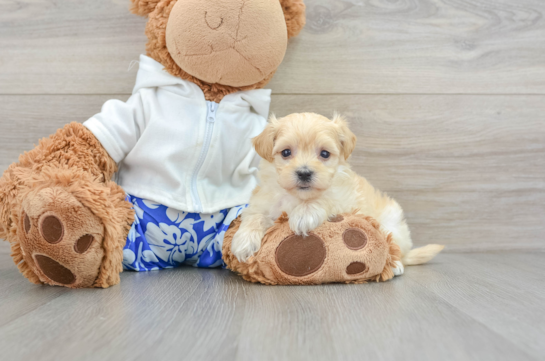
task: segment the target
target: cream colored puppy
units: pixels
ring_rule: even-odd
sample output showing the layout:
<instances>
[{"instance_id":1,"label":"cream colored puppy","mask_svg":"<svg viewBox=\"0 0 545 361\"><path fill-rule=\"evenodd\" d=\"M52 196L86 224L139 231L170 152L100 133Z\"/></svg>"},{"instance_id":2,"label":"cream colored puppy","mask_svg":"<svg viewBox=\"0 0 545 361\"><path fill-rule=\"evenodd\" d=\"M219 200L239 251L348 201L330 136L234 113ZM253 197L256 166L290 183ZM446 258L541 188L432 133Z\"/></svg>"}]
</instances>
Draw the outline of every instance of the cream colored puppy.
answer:
<instances>
[{"instance_id":1,"label":"cream colored puppy","mask_svg":"<svg viewBox=\"0 0 545 361\"><path fill-rule=\"evenodd\" d=\"M384 230L392 234L394 241L400 246L403 257L394 272L398 275L403 273L403 265L426 263L444 247L434 245L412 250L412 242L409 229L404 218L403 210L397 202L372 186L366 179L356 174L346 161L356 146L356 137L350 130L346 121L340 115L331 120L317 114L310 113L290 114L282 119L271 118L267 127L253 142L257 152L263 159L260 164L259 175L260 185L255 189L248 208L243 212L241 225L232 242L232 253L241 261L245 262L251 256L258 251L266 231L283 212L288 214L290 227L297 235L306 235L335 215L357 210L362 214L371 216L378 220Z\"/></svg>"}]
</instances>

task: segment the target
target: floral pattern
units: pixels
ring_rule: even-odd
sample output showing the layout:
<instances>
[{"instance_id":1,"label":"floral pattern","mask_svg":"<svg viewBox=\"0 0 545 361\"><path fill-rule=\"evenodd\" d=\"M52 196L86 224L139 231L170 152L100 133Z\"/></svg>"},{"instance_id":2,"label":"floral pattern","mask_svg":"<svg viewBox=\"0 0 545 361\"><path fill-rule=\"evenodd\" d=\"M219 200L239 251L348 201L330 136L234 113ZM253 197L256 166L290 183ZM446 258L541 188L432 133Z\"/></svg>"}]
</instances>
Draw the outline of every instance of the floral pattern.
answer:
<instances>
[{"instance_id":1,"label":"floral pattern","mask_svg":"<svg viewBox=\"0 0 545 361\"><path fill-rule=\"evenodd\" d=\"M136 216L128 235L123 252L123 265L125 270L148 271L174 267L184 264L200 267L215 267L224 266L221 251L224 235L230 224L248 205L242 205L210 214L189 213L173 209L151 201L128 195L127 200L132 202Z\"/></svg>"}]
</instances>

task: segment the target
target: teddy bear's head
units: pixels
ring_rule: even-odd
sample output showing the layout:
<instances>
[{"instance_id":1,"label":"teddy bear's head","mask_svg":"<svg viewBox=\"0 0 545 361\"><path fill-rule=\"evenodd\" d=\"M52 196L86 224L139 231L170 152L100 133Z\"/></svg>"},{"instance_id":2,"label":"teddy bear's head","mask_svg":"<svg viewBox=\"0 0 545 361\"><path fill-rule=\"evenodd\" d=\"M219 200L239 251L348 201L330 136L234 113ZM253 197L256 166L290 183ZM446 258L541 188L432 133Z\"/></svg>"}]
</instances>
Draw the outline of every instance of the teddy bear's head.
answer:
<instances>
[{"instance_id":1,"label":"teddy bear's head","mask_svg":"<svg viewBox=\"0 0 545 361\"><path fill-rule=\"evenodd\" d=\"M133 0L132 13L149 16L146 31L149 40L147 46L147 55L159 62L173 75L193 82L200 86L208 100L218 101L225 95L236 91L253 89L262 87L270 80L283 59L289 38L297 35L305 24L305 6L302 0Z\"/></svg>"}]
</instances>

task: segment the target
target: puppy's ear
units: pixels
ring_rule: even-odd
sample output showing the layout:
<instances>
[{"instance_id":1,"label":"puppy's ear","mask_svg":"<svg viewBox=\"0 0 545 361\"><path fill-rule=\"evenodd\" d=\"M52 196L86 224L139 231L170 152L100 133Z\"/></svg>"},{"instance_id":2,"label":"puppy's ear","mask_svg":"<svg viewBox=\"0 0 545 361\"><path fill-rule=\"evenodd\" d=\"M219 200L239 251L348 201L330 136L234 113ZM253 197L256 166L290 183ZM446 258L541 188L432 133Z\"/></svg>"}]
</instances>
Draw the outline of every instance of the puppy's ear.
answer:
<instances>
[{"instance_id":1,"label":"puppy's ear","mask_svg":"<svg viewBox=\"0 0 545 361\"><path fill-rule=\"evenodd\" d=\"M357 138L356 137L353 132L349 129L349 125L347 121L340 115L336 113L333 118L333 122L336 124L342 148L342 153L346 161L351 154L355 148Z\"/></svg>"},{"instance_id":2,"label":"puppy's ear","mask_svg":"<svg viewBox=\"0 0 545 361\"><path fill-rule=\"evenodd\" d=\"M132 4L130 10L133 13L137 15L144 16L148 15L152 12L154 11L157 6L157 4L162 0L131 0Z\"/></svg>"},{"instance_id":3,"label":"puppy's ear","mask_svg":"<svg viewBox=\"0 0 545 361\"><path fill-rule=\"evenodd\" d=\"M288 33L288 39L297 36L304 26L306 21L305 16L305 5L303 0L280 0L281 5L283 10L286 22Z\"/></svg>"},{"instance_id":4,"label":"puppy's ear","mask_svg":"<svg viewBox=\"0 0 545 361\"><path fill-rule=\"evenodd\" d=\"M264 159L272 163L274 160L273 151L275 138L277 133L275 125L277 121L275 116L273 114L270 118L269 123L261 134L251 140L255 148L257 153Z\"/></svg>"}]
</instances>

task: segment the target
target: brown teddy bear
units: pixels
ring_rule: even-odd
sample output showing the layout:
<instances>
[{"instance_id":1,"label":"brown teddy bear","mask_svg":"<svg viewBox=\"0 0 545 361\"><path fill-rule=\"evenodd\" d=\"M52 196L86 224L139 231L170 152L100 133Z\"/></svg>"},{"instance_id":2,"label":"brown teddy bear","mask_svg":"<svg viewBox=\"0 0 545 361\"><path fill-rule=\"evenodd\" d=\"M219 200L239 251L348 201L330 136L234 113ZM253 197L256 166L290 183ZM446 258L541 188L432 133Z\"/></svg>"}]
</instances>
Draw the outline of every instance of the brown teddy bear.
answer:
<instances>
[{"instance_id":1,"label":"brown teddy bear","mask_svg":"<svg viewBox=\"0 0 545 361\"><path fill-rule=\"evenodd\" d=\"M76 288L87 287L108 287L118 283L123 269L143 271L174 267L183 264L204 267L228 266L248 280L271 284L312 284L332 282L355 283L393 278L392 265L400 259L399 249L373 219L349 213L323 225L305 239L293 235L284 216L266 234L261 250L247 264L238 262L230 252L231 239L238 227L237 218L244 209L256 184L257 165L260 159L250 141L264 130L269 110L270 90L261 89L271 78L284 57L288 39L298 34L305 23L303 0L132 0L134 13L147 16L147 56L142 55L133 95L125 102L111 100L105 103L101 111L83 124L71 123L19 158L19 162L11 165L0 180L0 236L11 243L13 261L31 282Z\"/></svg>"},{"instance_id":2,"label":"brown teddy bear","mask_svg":"<svg viewBox=\"0 0 545 361\"><path fill-rule=\"evenodd\" d=\"M11 165L0 180L0 237L10 241L13 260L23 275L32 282L71 287L108 287L119 282L121 269L146 270L169 268L181 264L209 267L221 265L221 245L225 231L242 210L257 182L255 175L259 159L250 141L264 129L269 110L270 91L261 89L271 78L284 57L288 39L297 35L305 23L303 0L132 0L133 13L148 17L146 32L148 39L147 56L142 55L133 94L127 102L112 100L105 103L101 112L83 124L71 123L40 143L36 148L20 156L19 161Z\"/></svg>"}]
</instances>

